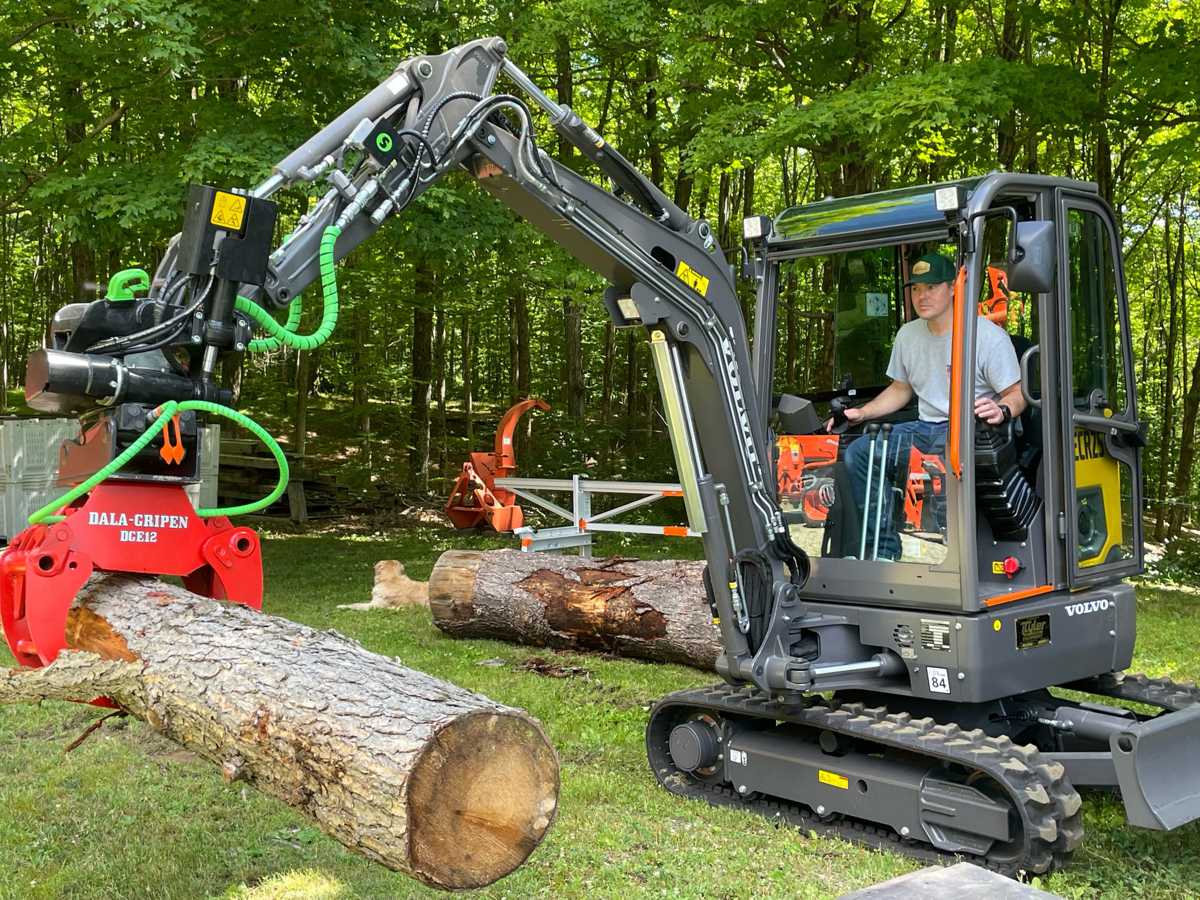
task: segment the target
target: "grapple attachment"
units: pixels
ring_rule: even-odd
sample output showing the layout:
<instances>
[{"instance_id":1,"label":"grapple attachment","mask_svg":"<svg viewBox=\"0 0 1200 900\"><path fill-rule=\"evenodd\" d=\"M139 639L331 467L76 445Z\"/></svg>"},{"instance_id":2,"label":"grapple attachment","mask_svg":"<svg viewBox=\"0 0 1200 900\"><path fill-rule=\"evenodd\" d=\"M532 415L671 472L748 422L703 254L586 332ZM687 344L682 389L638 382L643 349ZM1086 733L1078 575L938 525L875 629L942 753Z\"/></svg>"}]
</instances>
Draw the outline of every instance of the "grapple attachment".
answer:
<instances>
[{"instance_id":1,"label":"grapple attachment","mask_svg":"<svg viewBox=\"0 0 1200 900\"><path fill-rule=\"evenodd\" d=\"M68 613L80 589L95 571L137 573L178 576L191 591L261 609L263 586L260 542L252 529L234 526L225 518L200 519L180 483L108 481L92 490L81 505L66 510L62 522L34 525L19 534L0 555L0 620L9 646L20 665L34 668L50 664L66 644L65 628Z\"/></svg>"}]
</instances>

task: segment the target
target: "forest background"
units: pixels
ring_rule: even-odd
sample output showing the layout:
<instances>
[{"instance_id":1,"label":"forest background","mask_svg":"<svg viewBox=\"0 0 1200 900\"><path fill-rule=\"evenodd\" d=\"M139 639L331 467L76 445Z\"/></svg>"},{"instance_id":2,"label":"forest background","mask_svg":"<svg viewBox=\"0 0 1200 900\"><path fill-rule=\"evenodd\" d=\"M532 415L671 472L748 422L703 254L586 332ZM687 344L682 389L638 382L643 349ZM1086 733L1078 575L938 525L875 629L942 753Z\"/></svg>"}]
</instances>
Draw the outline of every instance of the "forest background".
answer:
<instances>
[{"instance_id":1,"label":"forest background","mask_svg":"<svg viewBox=\"0 0 1200 900\"><path fill-rule=\"evenodd\" d=\"M708 217L733 261L744 217L819 199L1005 169L1094 180L1120 216L1132 308L1140 409L1150 428L1145 470L1149 538L1187 538L1200 513L1196 439L1200 378L1200 5L1179 0L885 0L822 3L799 0L569 0L288 3L264 0L0 1L0 413L12 409L28 352L41 343L52 312L66 302L102 296L108 275L127 266L153 267L180 223L188 182L240 187L261 181L272 164L384 77L401 59L495 33L508 39L511 55L547 92L575 108L692 215ZM239 384L242 405L269 412L296 452L316 454L407 504L444 496L468 449L486 449L497 417L513 399L536 394L556 406L520 435L521 469L530 473L674 479L644 336L614 330L600 302L601 282L463 178L446 180L349 258L341 272L343 321L331 341L314 352L262 355L225 374ZM778 364L790 384L822 382L833 313L828 298L795 285L782 298ZM541 123L542 146L582 173L589 167ZM304 211L305 198L293 196L282 208L282 230Z\"/></svg>"}]
</instances>

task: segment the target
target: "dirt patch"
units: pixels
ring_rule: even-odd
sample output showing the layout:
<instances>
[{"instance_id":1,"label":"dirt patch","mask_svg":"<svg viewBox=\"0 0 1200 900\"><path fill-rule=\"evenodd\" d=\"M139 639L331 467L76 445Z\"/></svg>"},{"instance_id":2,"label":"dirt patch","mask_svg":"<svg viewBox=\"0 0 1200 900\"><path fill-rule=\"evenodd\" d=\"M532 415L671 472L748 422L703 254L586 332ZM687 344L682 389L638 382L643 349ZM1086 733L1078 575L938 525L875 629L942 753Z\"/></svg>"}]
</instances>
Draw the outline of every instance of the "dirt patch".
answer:
<instances>
[{"instance_id":1,"label":"dirt patch","mask_svg":"<svg viewBox=\"0 0 1200 900\"><path fill-rule=\"evenodd\" d=\"M590 678L591 673L587 668L580 666L563 665L543 657L530 657L518 665L519 669L550 678Z\"/></svg>"},{"instance_id":2,"label":"dirt patch","mask_svg":"<svg viewBox=\"0 0 1200 900\"><path fill-rule=\"evenodd\" d=\"M137 732L128 733L128 738L151 759L164 763L187 764L201 760L201 757L157 733L148 729Z\"/></svg>"}]
</instances>

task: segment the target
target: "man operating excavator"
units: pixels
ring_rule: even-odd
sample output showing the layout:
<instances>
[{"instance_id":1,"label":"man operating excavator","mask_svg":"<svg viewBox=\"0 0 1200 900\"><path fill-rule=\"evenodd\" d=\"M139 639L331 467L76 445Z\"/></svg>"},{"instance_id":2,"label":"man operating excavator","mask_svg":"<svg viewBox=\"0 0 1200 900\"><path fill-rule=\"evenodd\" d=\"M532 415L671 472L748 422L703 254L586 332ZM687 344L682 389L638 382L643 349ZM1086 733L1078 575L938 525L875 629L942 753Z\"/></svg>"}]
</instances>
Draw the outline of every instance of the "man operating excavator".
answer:
<instances>
[{"instance_id":1,"label":"man operating excavator","mask_svg":"<svg viewBox=\"0 0 1200 900\"><path fill-rule=\"evenodd\" d=\"M897 333L886 373L892 381L882 392L867 403L845 411L846 418L856 425L887 416L904 408L915 394L918 400L918 419L896 423L884 448L887 458L882 468L888 484L893 484L899 460L908 460L911 446L923 453L944 456L949 416L953 282L956 274L953 261L935 252L923 255L913 264L908 284L917 318L903 325ZM1006 330L984 318L978 320L974 386L974 414L991 426L1021 415L1026 405L1020 389L1020 371L1015 351ZM878 559L897 560L901 555L900 539L893 520L894 491L883 490L883 507L878 517L867 495L869 467L881 465L871 458L876 442L861 437L850 444L845 455L855 499L866 498L863 504L867 522L879 521Z\"/></svg>"}]
</instances>

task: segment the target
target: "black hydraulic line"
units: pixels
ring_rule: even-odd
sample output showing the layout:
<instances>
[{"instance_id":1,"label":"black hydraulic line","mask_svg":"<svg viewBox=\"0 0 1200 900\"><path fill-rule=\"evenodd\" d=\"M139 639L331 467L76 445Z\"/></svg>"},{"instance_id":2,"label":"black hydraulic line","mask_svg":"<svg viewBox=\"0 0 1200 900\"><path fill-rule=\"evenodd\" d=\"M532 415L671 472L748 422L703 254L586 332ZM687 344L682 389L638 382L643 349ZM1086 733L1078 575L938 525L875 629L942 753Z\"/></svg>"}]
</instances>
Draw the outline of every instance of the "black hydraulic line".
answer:
<instances>
[{"instance_id":1,"label":"black hydraulic line","mask_svg":"<svg viewBox=\"0 0 1200 900\"><path fill-rule=\"evenodd\" d=\"M109 354L127 352L123 348L131 345L131 341L155 338L161 332L173 325L177 324L196 311L205 300L211 290L213 279L210 278L204 289L197 298L180 312L172 317L146 329L116 338L111 338L100 341L86 349L85 353L104 353Z\"/></svg>"}]
</instances>

